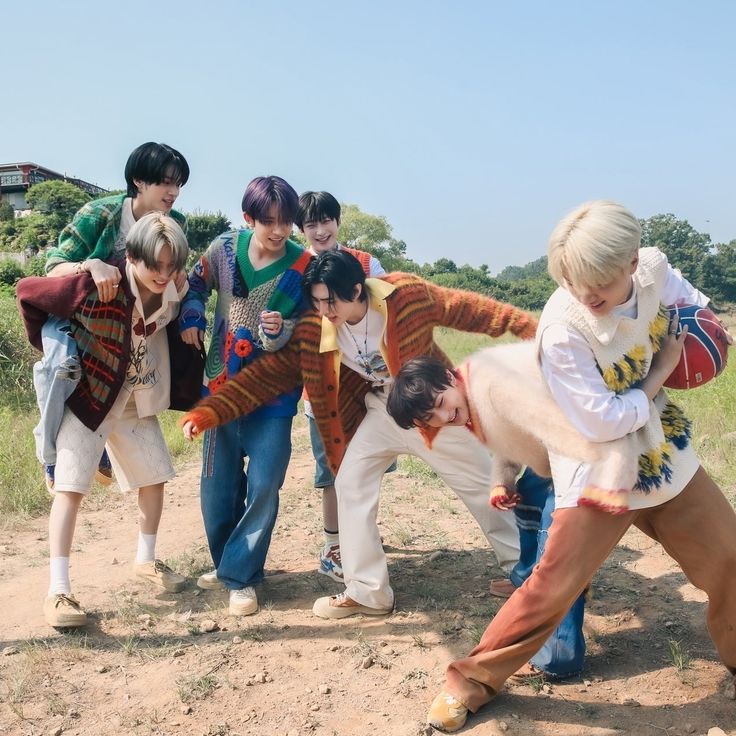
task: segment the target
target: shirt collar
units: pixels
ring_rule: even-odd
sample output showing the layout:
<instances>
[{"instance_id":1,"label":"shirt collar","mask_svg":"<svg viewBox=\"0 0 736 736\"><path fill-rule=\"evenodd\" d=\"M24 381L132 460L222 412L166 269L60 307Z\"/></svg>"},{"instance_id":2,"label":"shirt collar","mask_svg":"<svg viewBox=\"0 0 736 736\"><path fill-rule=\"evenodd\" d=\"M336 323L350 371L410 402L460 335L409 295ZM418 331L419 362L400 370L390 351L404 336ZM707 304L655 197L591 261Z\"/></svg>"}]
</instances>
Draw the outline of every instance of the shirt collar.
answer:
<instances>
[{"instance_id":1,"label":"shirt collar","mask_svg":"<svg viewBox=\"0 0 736 736\"><path fill-rule=\"evenodd\" d=\"M150 322L156 318L163 310L167 309L169 304L174 303L178 303L182 301L172 278L168 283L162 295L161 307L150 315L146 315L145 319L146 323ZM126 259L125 264L126 276L132 293L135 300L135 307L138 314L142 316L144 312L138 286L133 269L133 264Z\"/></svg>"},{"instance_id":2,"label":"shirt collar","mask_svg":"<svg viewBox=\"0 0 736 736\"><path fill-rule=\"evenodd\" d=\"M394 291L396 287L386 281L379 278L365 278L365 287L368 294L369 304L369 308L381 314L385 322L387 315L387 311L386 298ZM322 321L320 347L320 353L329 352L334 351L338 349L337 340L337 329L327 318L323 316Z\"/></svg>"}]
</instances>

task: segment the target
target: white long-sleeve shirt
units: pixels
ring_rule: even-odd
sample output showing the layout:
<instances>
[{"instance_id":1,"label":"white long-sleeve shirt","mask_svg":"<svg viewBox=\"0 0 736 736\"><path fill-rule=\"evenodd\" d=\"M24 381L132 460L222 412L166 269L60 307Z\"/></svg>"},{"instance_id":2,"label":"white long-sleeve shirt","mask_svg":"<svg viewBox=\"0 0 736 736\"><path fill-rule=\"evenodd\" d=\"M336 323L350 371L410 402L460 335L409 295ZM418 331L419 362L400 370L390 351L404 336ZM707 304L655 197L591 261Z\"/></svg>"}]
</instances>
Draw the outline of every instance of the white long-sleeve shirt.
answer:
<instances>
[{"instance_id":1,"label":"white long-sleeve shirt","mask_svg":"<svg viewBox=\"0 0 736 736\"><path fill-rule=\"evenodd\" d=\"M608 389L597 366L593 351L581 334L573 328L559 324L552 324L544 331L540 348L541 369L553 396L573 425L590 441L604 442L620 438L644 426L649 419L650 403L645 393L639 389L631 389L619 394ZM660 301L665 304L685 303L706 306L710 300L686 280L679 271L668 264L668 273ZM615 308L614 314L635 318L637 307L636 281L630 300Z\"/></svg>"}]
</instances>

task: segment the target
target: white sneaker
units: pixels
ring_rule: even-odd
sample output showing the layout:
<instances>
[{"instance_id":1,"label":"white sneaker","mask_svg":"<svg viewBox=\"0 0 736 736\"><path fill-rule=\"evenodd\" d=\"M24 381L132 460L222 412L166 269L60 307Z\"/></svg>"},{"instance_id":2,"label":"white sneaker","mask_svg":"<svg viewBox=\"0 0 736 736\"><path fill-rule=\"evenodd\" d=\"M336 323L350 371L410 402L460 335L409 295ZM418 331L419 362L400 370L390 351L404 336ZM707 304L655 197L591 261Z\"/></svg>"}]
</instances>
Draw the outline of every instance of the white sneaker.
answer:
<instances>
[{"instance_id":1,"label":"white sneaker","mask_svg":"<svg viewBox=\"0 0 736 736\"><path fill-rule=\"evenodd\" d=\"M233 616L242 616L255 614L258 610L258 602L255 590L251 585L245 588L230 591L229 600L229 614Z\"/></svg>"},{"instance_id":2,"label":"white sneaker","mask_svg":"<svg viewBox=\"0 0 736 736\"><path fill-rule=\"evenodd\" d=\"M344 576L341 564L340 547L339 543L332 545L324 545L320 551L320 563L319 572L327 576L340 583L344 582Z\"/></svg>"},{"instance_id":3,"label":"white sneaker","mask_svg":"<svg viewBox=\"0 0 736 736\"><path fill-rule=\"evenodd\" d=\"M221 580L217 577L217 570L213 570L203 574L197 579L197 586L202 589L224 589L224 586Z\"/></svg>"}]
</instances>

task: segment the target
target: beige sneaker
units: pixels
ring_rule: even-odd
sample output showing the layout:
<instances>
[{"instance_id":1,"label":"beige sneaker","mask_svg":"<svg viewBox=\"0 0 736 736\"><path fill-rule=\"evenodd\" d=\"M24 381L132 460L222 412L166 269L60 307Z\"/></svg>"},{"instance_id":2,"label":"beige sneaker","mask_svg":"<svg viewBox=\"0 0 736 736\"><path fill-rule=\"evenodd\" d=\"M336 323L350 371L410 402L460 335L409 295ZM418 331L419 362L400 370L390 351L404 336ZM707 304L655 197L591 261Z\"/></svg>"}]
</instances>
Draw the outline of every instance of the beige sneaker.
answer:
<instances>
[{"instance_id":1,"label":"beige sneaker","mask_svg":"<svg viewBox=\"0 0 736 736\"><path fill-rule=\"evenodd\" d=\"M197 579L197 586L202 589L211 590L220 590L226 588L222 582L217 576L217 570L213 570L203 574Z\"/></svg>"},{"instance_id":2,"label":"beige sneaker","mask_svg":"<svg viewBox=\"0 0 736 736\"><path fill-rule=\"evenodd\" d=\"M446 732L453 732L458 730L464 726L467 719L468 712L468 708L450 694L445 691L441 691L439 695L435 698L429 710L427 717L427 723L434 728Z\"/></svg>"},{"instance_id":3,"label":"beige sneaker","mask_svg":"<svg viewBox=\"0 0 736 736\"><path fill-rule=\"evenodd\" d=\"M255 590L251 585L242 589L230 590L229 597L229 615L236 616L252 615L257 612L259 607Z\"/></svg>"},{"instance_id":4,"label":"beige sneaker","mask_svg":"<svg viewBox=\"0 0 736 736\"><path fill-rule=\"evenodd\" d=\"M313 607L313 613L320 618L333 619L340 619L359 614L377 616L388 615L393 611L393 607L389 608L373 608L360 604L349 597L345 591L337 596L328 596L317 599Z\"/></svg>"},{"instance_id":5,"label":"beige sneaker","mask_svg":"<svg viewBox=\"0 0 736 736\"><path fill-rule=\"evenodd\" d=\"M170 592L180 592L186 585L186 578L175 572L160 560L151 561L135 565L135 575L140 578L144 579Z\"/></svg>"},{"instance_id":6,"label":"beige sneaker","mask_svg":"<svg viewBox=\"0 0 736 736\"><path fill-rule=\"evenodd\" d=\"M43 611L46 622L52 627L57 628L80 627L86 625L88 621L87 615L78 602L71 594L56 594L46 598L44 602Z\"/></svg>"}]
</instances>

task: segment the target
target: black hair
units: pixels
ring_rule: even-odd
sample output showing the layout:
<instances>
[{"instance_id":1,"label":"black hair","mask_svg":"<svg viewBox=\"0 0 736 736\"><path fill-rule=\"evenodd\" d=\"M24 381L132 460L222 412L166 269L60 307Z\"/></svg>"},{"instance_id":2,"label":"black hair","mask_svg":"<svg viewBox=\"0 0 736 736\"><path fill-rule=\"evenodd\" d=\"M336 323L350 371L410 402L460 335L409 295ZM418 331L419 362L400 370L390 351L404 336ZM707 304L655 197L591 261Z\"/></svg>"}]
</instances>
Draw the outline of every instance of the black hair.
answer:
<instances>
[{"instance_id":1,"label":"black hair","mask_svg":"<svg viewBox=\"0 0 736 736\"><path fill-rule=\"evenodd\" d=\"M358 301L367 301L367 294L365 288L365 274L359 261L351 254L344 250L324 252L310 262L305 271L303 281L303 293L306 303L314 305L311 289L315 284L324 284L328 290L330 300L338 298L344 301L355 301L355 286L361 284L361 289Z\"/></svg>"},{"instance_id":2,"label":"black hair","mask_svg":"<svg viewBox=\"0 0 736 736\"><path fill-rule=\"evenodd\" d=\"M147 142L137 147L130 155L125 167L125 178L127 186L127 196L134 198L138 195L138 189L135 184L135 179L149 184L160 184L167 178L172 178L181 186L186 185L190 173L187 161L179 151L163 143Z\"/></svg>"},{"instance_id":3,"label":"black hair","mask_svg":"<svg viewBox=\"0 0 736 736\"><path fill-rule=\"evenodd\" d=\"M253 179L246 188L241 204L243 213L255 220L263 222L268 218L271 207L276 205L280 222L293 223L296 215L298 203L298 196L295 190L283 179L277 176L261 176Z\"/></svg>"},{"instance_id":4,"label":"black hair","mask_svg":"<svg viewBox=\"0 0 736 736\"><path fill-rule=\"evenodd\" d=\"M305 223L316 222L333 219L339 224L340 220L341 208L340 204L334 196L328 192L324 191L317 192L307 191L300 195L298 204L298 208L294 222L302 232Z\"/></svg>"},{"instance_id":5,"label":"black hair","mask_svg":"<svg viewBox=\"0 0 736 736\"><path fill-rule=\"evenodd\" d=\"M422 356L406 362L396 376L387 398L386 408L388 413L400 427L406 429L415 427L417 423L425 423L430 417L435 406L437 395L452 384L451 375L446 365L436 357Z\"/></svg>"}]
</instances>

